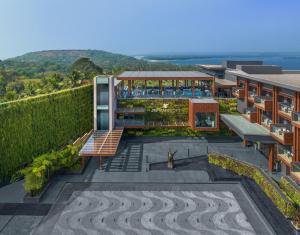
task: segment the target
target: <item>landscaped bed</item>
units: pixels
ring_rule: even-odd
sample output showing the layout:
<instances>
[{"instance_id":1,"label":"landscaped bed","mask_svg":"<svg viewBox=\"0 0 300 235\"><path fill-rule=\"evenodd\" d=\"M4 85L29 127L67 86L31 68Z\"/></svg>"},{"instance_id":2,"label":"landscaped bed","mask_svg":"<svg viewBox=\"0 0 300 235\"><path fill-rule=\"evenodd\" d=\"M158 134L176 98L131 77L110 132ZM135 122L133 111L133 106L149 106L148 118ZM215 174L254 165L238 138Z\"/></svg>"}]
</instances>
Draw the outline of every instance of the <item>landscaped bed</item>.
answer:
<instances>
[{"instance_id":1,"label":"landscaped bed","mask_svg":"<svg viewBox=\"0 0 300 235\"><path fill-rule=\"evenodd\" d=\"M299 201L300 195L298 191L285 179L281 179L279 186L270 176L269 176L263 171L259 168L255 166L232 158L226 155L212 152L208 156L208 160L210 164L213 164L234 172L240 175L248 177L255 181L262 189L268 197L287 218L291 218L294 226L298 229L300 224Z\"/></svg>"}]
</instances>

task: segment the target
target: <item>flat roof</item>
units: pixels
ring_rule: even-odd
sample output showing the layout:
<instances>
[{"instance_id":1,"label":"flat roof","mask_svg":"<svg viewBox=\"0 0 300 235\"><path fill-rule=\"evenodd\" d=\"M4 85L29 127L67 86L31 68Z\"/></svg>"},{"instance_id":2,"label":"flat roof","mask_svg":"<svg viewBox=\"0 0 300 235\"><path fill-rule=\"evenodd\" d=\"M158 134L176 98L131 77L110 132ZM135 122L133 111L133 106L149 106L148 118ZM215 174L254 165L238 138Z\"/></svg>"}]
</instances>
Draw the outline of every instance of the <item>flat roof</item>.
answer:
<instances>
[{"instance_id":1,"label":"flat roof","mask_svg":"<svg viewBox=\"0 0 300 235\"><path fill-rule=\"evenodd\" d=\"M215 99L211 98L200 98L196 99L198 98L194 98L189 100L193 103L218 103Z\"/></svg>"},{"instance_id":2,"label":"flat roof","mask_svg":"<svg viewBox=\"0 0 300 235\"><path fill-rule=\"evenodd\" d=\"M168 79L204 79L202 78L209 79L213 79L213 76L207 74L202 72L196 71L126 71L117 76L117 78L122 80L123 79L157 79L161 78Z\"/></svg>"},{"instance_id":3,"label":"flat roof","mask_svg":"<svg viewBox=\"0 0 300 235\"><path fill-rule=\"evenodd\" d=\"M232 87L237 86L237 82L232 81L227 79L223 79L215 78L215 81L216 85L222 86L225 87Z\"/></svg>"},{"instance_id":4,"label":"flat roof","mask_svg":"<svg viewBox=\"0 0 300 235\"><path fill-rule=\"evenodd\" d=\"M243 139L251 141L259 141L271 143L275 142L271 136L269 130L263 127L256 123L252 123L250 122L240 115L225 114L221 114L220 116L222 121L231 129L238 135Z\"/></svg>"},{"instance_id":5,"label":"flat roof","mask_svg":"<svg viewBox=\"0 0 300 235\"><path fill-rule=\"evenodd\" d=\"M291 73L271 74L249 74L243 71L239 70L228 70L227 73L246 78L252 80L272 85L300 92L300 73Z\"/></svg>"},{"instance_id":6,"label":"flat roof","mask_svg":"<svg viewBox=\"0 0 300 235\"><path fill-rule=\"evenodd\" d=\"M217 70L225 70L226 68L221 64L198 64L196 65L202 68L206 69L210 70L208 69Z\"/></svg>"}]
</instances>

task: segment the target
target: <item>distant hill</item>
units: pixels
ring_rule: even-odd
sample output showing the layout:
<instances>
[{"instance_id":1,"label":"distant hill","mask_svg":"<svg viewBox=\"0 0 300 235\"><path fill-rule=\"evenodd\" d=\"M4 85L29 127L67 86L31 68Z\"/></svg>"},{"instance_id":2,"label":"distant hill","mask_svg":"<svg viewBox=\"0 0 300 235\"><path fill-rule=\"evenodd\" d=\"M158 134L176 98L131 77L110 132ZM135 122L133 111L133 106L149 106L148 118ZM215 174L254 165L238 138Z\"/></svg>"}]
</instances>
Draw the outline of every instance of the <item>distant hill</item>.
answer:
<instances>
[{"instance_id":1,"label":"distant hill","mask_svg":"<svg viewBox=\"0 0 300 235\"><path fill-rule=\"evenodd\" d=\"M97 65L107 71L117 68L135 69L142 70L148 70L152 68L160 68L175 69L178 67L176 65L172 65L165 63L152 63L145 60L140 60L133 57L120 54L112 53L100 50L51 50L47 51L31 52L21 56L15 57L4 61L4 63L11 64L14 62L21 64L24 63L25 65L34 63L35 64L44 66L44 69L47 70L47 65L51 66L51 70L56 67L62 72L67 71L72 64L80 58L88 58L92 61Z\"/></svg>"},{"instance_id":2,"label":"distant hill","mask_svg":"<svg viewBox=\"0 0 300 235\"><path fill-rule=\"evenodd\" d=\"M118 54L108 52L99 50L51 50L47 51L31 52L8 60L12 60L22 62L27 62L46 63L44 62L53 63L58 63L62 65L69 66L77 60L82 57L90 58L93 62L101 67L105 68L109 68L117 66L130 66L143 65L146 63L143 61L141 61L129 56Z\"/></svg>"}]
</instances>

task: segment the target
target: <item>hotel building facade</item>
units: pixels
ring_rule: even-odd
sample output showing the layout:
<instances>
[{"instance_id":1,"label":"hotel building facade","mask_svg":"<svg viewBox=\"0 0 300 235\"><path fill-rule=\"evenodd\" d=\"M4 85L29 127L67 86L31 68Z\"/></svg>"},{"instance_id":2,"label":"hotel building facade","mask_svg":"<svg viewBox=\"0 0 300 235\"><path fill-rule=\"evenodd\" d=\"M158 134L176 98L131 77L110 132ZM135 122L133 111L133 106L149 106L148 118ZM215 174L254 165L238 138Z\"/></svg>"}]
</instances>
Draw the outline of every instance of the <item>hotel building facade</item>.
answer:
<instances>
[{"instance_id":1,"label":"hotel building facade","mask_svg":"<svg viewBox=\"0 0 300 235\"><path fill-rule=\"evenodd\" d=\"M269 141L268 146L269 170L274 171L278 167L278 163L281 163L281 173L290 175L300 184L300 171L299 167L300 155L300 71L283 71L280 66L260 65L237 65L235 69L227 69L225 72L225 79L232 80L237 82L237 87L233 90L233 94L238 100L238 110L247 122L254 124L255 128L262 128L267 131L274 141ZM229 123L229 127L235 128L235 125ZM229 118L225 116L223 119L228 122ZM247 145L248 140L244 138L244 143Z\"/></svg>"}]
</instances>

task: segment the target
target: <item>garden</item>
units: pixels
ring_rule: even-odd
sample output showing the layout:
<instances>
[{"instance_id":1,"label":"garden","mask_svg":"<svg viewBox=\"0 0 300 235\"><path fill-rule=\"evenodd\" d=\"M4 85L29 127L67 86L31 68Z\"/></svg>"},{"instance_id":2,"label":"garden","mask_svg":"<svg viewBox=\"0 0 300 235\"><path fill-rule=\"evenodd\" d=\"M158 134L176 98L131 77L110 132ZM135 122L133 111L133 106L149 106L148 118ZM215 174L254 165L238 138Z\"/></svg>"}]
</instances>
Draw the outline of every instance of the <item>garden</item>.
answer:
<instances>
[{"instance_id":1,"label":"garden","mask_svg":"<svg viewBox=\"0 0 300 235\"><path fill-rule=\"evenodd\" d=\"M219 166L223 168L234 172L240 175L245 176L250 178L257 183L273 203L274 203L284 216L290 219L295 228L300 229L300 193L298 189L290 179L286 177L282 177L278 183L276 182L268 175L263 171L255 166L232 158L226 155L217 153L211 152L208 156L209 163Z\"/></svg>"}]
</instances>

